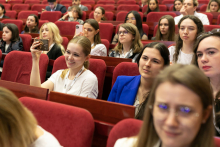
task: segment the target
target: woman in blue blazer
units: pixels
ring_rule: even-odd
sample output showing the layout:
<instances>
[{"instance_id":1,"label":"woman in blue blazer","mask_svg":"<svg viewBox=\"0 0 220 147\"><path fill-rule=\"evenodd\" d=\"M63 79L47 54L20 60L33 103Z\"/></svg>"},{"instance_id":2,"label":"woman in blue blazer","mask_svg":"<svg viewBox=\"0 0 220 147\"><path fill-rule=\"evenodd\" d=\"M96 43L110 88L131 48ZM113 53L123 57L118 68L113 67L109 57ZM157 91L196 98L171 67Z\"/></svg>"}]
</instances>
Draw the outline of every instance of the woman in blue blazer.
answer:
<instances>
[{"instance_id":1,"label":"woman in blue blazer","mask_svg":"<svg viewBox=\"0 0 220 147\"><path fill-rule=\"evenodd\" d=\"M146 45L139 55L136 60L139 69L140 75L136 76L118 76L116 81L112 89L108 98L108 102L109 101L136 106L136 117L138 118L142 118L142 113L144 109L144 107L147 101L149 93L153 83L154 79L157 75L164 67L169 65L170 64L169 57L169 52L167 47L162 43L157 42L153 42ZM140 115L140 117L137 116Z\"/></svg>"}]
</instances>

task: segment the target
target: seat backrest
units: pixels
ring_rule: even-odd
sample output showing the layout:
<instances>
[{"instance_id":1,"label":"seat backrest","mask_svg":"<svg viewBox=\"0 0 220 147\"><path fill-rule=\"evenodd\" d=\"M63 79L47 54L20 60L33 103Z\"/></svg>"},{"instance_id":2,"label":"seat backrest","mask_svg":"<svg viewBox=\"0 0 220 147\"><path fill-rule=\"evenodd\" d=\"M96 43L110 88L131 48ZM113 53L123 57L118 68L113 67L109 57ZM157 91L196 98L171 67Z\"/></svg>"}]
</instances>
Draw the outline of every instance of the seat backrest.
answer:
<instances>
[{"instance_id":1,"label":"seat backrest","mask_svg":"<svg viewBox=\"0 0 220 147\"><path fill-rule=\"evenodd\" d=\"M215 147L220 147L220 138L216 136L214 137L215 143Z\"/></svg>"},{"instance_id":2,"label":"seat backrest","mask_svg":"<svg viewBox=\"0 0 220 147\"><path fill-rule=\"evenodd\" d=\"M165 15L172 15L170 16L174 17L177 15L175 13L171 12L150 12L149 14L148 12L147 18L147 22L158 22L161 17Z\"/></svg>"},{"instance_id":3,"label":"seat backrest","mask_svg":"<svg viewBox=\"0 0 220 147\"><path fill-rule=\"evenodd\" d=\"M1 77L2 80L6 80L8 81L20 83L25 84L30 84L30 77L32 66L32 56L30 52L16 51L11 51L11 52L7 54L4 60L3 71ZM42 84L45 80L47 68L49 60L47 55L45 54L41 54L39 66L40 72L41 82Z\"/></svg>"},{"instance_id":4,"label":"seat backrest","mask_svg":"<svg viewBox=\"0 0 220 147\"><path fill-rule=\"evenodd\" d=\"M100 1L96 2L99 4L97 4L95 5L93 9L95 10L97 6L98 8L99 6L103 7L105 10L106 11L114 11L115 9L115 5L110 4L106 5L104 4L100 4L98 2ZM110 1L102 1L107 3L108 2L112 2ZM116 1L111 1L114 2Z\"/></svg>"},{"instance_id":5,"label":"seat backrest","mask_svg":"<svg viewBox=\"0 0 220 147\"><path fill-rule=\"evenodd\" d=\"M65 50L67 49L67 44L68 46L69 41L67 37L63 37L62 36L63 40L62 44Z\"/></svg>"},{"instance_id":6,"label":"seat backrest","mask_svg":"<svg viewBox=\"0 0 220 147\"><path fill-rule=\"evenodd\" d=\"M13 4L22 4L23 2L23 0L10 0L12 1L8 1L8 3Z\"/></svg>"},{"instance_id":7,"label":"seat backrest","mask_svg":"<svg viewBox=\"0 0 220 147\"><path fill-rule=\"evenodd\" d=\"M102 44L104 44L106 46L107 50L107 54L108 56L110 44L108 40L106 39L101 39Z\"/></svg>"},{"instance_id":8,"label":"seat backrest","mask_svg":"<svg viewBox=\"0 0 220 147\"><path fill-rule=\"evenodd\" d=\"M129 76L133 76L140 75L137 63L126 62L122 62L118 64L115 68L113 72L112 82L112 86L113 86L118 76L123 75Z\"/></svg>"},{"instance_id":9,"label":"seat backrest","mask_svg":"<svg viewBox=\"0 0 220 147\"><path fill-rule=\"evenodd\" d=\"M41 15L40 19L45 20L47 20L51 22L55 22L59 19L60 19L62 15L61 11L52 11L54 12L47 11L43 11L45 12L41 13ZM52 16L54 17L51 17Z\"/></svg>"},{"instance_id":10,"label":"seat backrest","mask_svg":"<svg viewBox=\"0 0 220 147\"><path fill-rule=\"evenodd\" d=\"M80 108L66 105L49 101L42 100L28 97L23 97L19 99L34 115L37 120L39 125L47 131L54 135L62 146L67 147L72 147L74 144L74 147L82 147L91 146L94 130L94 121L92 115L87 110Z\"/></svg>"},{"instance_id":11,"label":"seat backrest","mask_svg":"<svg viewBox=\"0 0 220 147\"><path fill-rule=\"evenodd\" d=\"M15 4L12 6L12 10L29 10L30 9L30 5L28 4Z\"/></svg>"},{"instance_id":12,"label":"seat backrest","mask_svg":"<svg viewBox=\"0 0 220 147\"><path fill-rule=\"evenodd\" d=\"M0 61L2 57L2 51L0 49Z\"/></svg>"},{"instance_id":13,"label":"seat backrest","mask_svg":"<svg viewBox=\"0 0 220 147\"><path fill-rule=\"evenodd\" d=\"M8 19L4 19L3 21L2 19L2 23L5 23L3 24L8 23L12 23L16 25L17 25L19 32L20 34L23 28L23 21L21 20ZM6 11L6 13L7 13L7 12Z\"/></svg>"},{"instance_id":14,"label":"seat backrest","mask_svg":"<svg viewBox=\"0 0 220 147\"><path fill-rule=\"evenodd\" d=\"M163 4L173 4L175 2L172 0L163 0L162 3Z\"/></svg>"},{"instance_id":15,"label":"seat backrest","mask_svg":"<svg viewBox=\"0 0 220 147\"><path fill-rule=\"evenodd\" d=\"M218 25L203 25L205 31L208 32L213 30L214 29L218 29L216 28L220 29L220 26Z\"/></svg>"},{"instance_id":16,"label":"seat backrest","mask_svg":"<svg viewBox=\"0 0 220 147\"><path fill-rule=\"evenodd\" d=\"M114 28L113 24L109 23L99 23L99 25L100 35L101 39L107 39L110 43L112 39L112 36Z\"/></svg>"},{"instance_id":17,"label":"seat backrest","mask_svg":"<svg viewBox=\"0 0 220 147\"><path fill-rule=\"evenodd\" d=\"M212 24L213 16L214 15L209 12L203 12L201 13L206 14L209 20L210 24Z\"/></svg>"},{"instance_id":18,"label":"seat backrest","mask_svg":"<svg viewBox=\"0 0 220 147\"><path fill-rule=\"evenodd\" d=\"M48 4L34 4L33 6L32 4L31 10L34 11L42 12L42 9L45 9Z\"/></svg>"},{"instance_id":19,"label":"seat backrest","mask_svg":"<svg viewBox=\"0 0 220 147\"><path fill-rule=\"evenodd\" d=\"M63 21L56 21L55 23L59 29L60 30L60 34L63 35L69 35L74 36L75 34L75 29L77 24L79 24L79 22L75 22Z\"/></svg>"},{"instance_id":20,"label":"seat backrest","mask_svg":"<svg viewBox=\"0 0 220 147\"><path fill-rule=\"evenodd\" d=\"M95 1L93 0L81 0L81 4L84 5L85 4L89 4L94 5L95 3Z\"/></svg>"},{"instance_id":21,"label":"seat backrest","mask_svg":"<svg viewBox=\"0 0 220 147\"><path fill-rule=\"evenodd\" d=\"M117 0L117 4L128 4L133 5L131 4L136 4L136 1L134 0L119 0L118 2Z\"/></svg>"},{"instance_id":22,"label":"seat backrest","mask_svg":"<svg viewBox=\"0 0 220 147\"><path fill-rule=\"evenodd\" d=\"M84 7L85 5L88 9L89 12L90 10L91 12L92 8L91 4L84 4Z\"/></svg>"},{"instance_id":23,"label":"seat backrest","mask_svg":"<svg viewBox=\"0 0 220 147\"><path fill-rule=\"evenodd\" d=\"M109 11L105 12L105 17L108 21L112 21L114 17L114 13L112 12L107 12ZM90 19L94 19L94 11L92 11L91 13L90 11L89 17Z\"/></svg>"},{"instance_id":24,"label":"seat backrest","mask_svg":"<svg viewBox=\"0 0 220 147\"><path fill-rule=\"evenodd\" d=\"M135 4L129 5L131 4L120 4L119 6L118 4L117 11L133 11L131 10L135 11L139 11L140 7L139 5Z\"/></svg>"},{"instance_id":25,"label":"seat backrest","mask_svg":"<svg viewBox=\"0 0 220 147\"><path fill-rule=\"evenodd\" d=\"M11 9L11 4L9 4L3 3L3 4L5 8L5 10L12 10ZM6 12L7 12L8 11L6 11Z\"/></svg>"},{"instance_id":26,"label":"seat backrest","mask_svg":"<svg viewBox=\"0 0 220 147\"><path fill-rule=\"evenodd\" d=\"M24 3L27 4L40 4L42 2L39 0L25 0Z\"/></svg>"},{"instance_id":27,"label":"seat backrest","mask_svg":"<svg viewBox=\"0 0 220 147\"><path fill-rule=\"evenodd\" d=\"M86 20L86 14L87 16L86 11L82 11L83 14L81 19L84 21Z\"/></svg>"},{"instance_id":28,"label":"seat backrest","mask_svg":"<svg viewBox=\"0 0 220 147\"><path fill-rule=\"evenodd\" d=\"M34 15L38 16L38 11L20 11L18 14L18 19L27 19L30 14L36 14Z\"/></svg>"},{"instance_id":29,"label":"seat backrest","mask_svg":"<svg viewBox=\"0 0 220 147\"><path fill-rule=\"evenodd\" d=\"M38 27L40 31L41 26L45 23L50 22L47 20L39 20L39 26Z\"/></svg>"},{"instance_id":30,"label":"seat backrest","mask_svg":"<svg viewBox=\"0 0 220 147\"><path fill-rule=\"evenodd\" d=\"M65 4L72 5L72 1L66 0L61 0L60 3L60 4L64 5Z\"/></svg>"},{"instance_id":31,"label":"seat backrest","mask_svg":"<svg viewBox=\"0 0 220 147\"><path fill-rule=\"evenodd\" d=\"M200 12L206 12L207 6L207 4L205 4L200 7Z\"/></svg>"},{"instance_id":32,"label":"seat backrest","mask_svg":"<svg viewBox=\"0 0 220 147\"><path fill-rule=\"evenodd\" d=\"M114 145L118 139L126 137L130 137L138 135L140 129L142 125L143 121L135 119L125 119L119 122L114 126L110 132L109 137L108 135L107 146L105 147L114 147Z\"/></svg>"},{"instance_id":33,"label":"seat backrest","mask_svg":"<svg viewBox=\"0 0 220 147\"><path fill-rule=\"evenodd\" d=\"M29 52L30 52L30 48L32 43L32 36L28 34L20 34L18 35L22 38L23 46L23 50Z\"/></svg>"},{"instance_id":34,"label":"seat backrest","mask_svg":"<svg viewBox=\"0 0 220 147\"><path fill-rule=\"evenodd\" d=\"M97 4L105 4L103 5L110 4L115 4L115 1L114 0L110 0L106 1L104 0L101 0L97 1ZM95 9L95 8L94 7L94 9ZM106 10L106 9L105 8L105 10Z\"/></svg>"},{"instance_id":35,"label":"seat backrest","mask_svg":"<svg viewBox=\"0 0 220 147\"><path fill-rule=\"evenodd\" d=\"M13 10L14 11L6 11L5 15L9 17L9 18L16 19L17 15L17 11Z\"/></svg>"}]
</instances>

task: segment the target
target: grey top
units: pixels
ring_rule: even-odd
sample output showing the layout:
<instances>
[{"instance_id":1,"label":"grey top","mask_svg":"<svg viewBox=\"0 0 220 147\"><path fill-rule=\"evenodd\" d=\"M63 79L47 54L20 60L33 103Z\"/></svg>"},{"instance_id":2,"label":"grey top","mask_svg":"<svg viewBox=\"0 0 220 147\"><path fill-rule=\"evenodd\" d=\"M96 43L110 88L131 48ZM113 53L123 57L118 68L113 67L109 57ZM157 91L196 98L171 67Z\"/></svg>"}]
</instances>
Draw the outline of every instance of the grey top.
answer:
<instances>
[{"instance_id":1,"label":"grey top","mask_svg":"<svg viewBox=\"0 0 220 147\"><path fill-rule=\"evenodd\" d=\"M79 22L82 26L84 22L84 21L80 19L74 20L74 18L72 17L68 17L68 21L74 21ZM64 21L66 20L62 19L62 17L57 21Z\"/></svg>"},{"instance_id":2,"label":"grey top","mask_svg":"<svg viewBox=\"0 0 220 147\"><path fill-rule=\"evenodd\" d=\"M80 7L82 11L88 11L88 8L85 6L80 4L79 7ZM72 6L68 7L68 11L72 10L71 9L71 7Z\"/></svg>"}]
</instances>

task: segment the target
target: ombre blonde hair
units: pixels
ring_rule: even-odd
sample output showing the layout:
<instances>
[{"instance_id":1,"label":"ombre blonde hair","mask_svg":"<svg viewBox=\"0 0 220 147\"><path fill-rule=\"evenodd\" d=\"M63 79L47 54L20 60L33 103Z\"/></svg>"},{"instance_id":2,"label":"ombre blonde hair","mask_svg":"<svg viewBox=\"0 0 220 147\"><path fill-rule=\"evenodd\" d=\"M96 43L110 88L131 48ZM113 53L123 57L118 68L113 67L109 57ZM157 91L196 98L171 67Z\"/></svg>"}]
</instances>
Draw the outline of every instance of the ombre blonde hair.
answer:
<instances>
[{"instance_id":1,"label":"ombre blonde hair","mask_svg":"<svg viewBox=\"0 0 220 147\"><path fill-rule=\"evenodd\" d=\"M53 42L55 43L60 47L63 54L65 53L65 50L62 44L63 40L60 34L59 28L56 26L57 25L51 22L46 22L48 23L45 23L41 26L40 31L40 39L43 39L42 32L43 27L44 27L46 24L50 33L50 35L52 35Z\"/></svg>"},{"instance_id":2,"label":"ombre blonde hair","mask_svg":"<svg viewBox=\"0 0 220 147\"><path fill-rule=\"evenodd\" d=\"M24 107L15 95L7 89L0 87L0 146L3 147L27 147L31 145L36 139L35 131L36 131L37 126L37 122L33 114L25 107Z\"/></svg>"},{"instance_id":3,"label":"ombre blonde hair","mask_svg":"<svg viewBox=\"0 0 220 147\"><path fill-rule=\"evenodd\" d=\"M210 12L210 6L212 2L216 2L218 4L218 8L219 7L217 12L220 12L220 0L210 0L207 6L206 12Z\"/></svg>"},{"instance_id":4,"label":"ombre blonde hair","mask_svg":"<svg viewBox=\"0 0 220 147\"><path fill-rule=\"evenodd\" d=\"M83 36L77 36L75 37L69 41L68 45L68 47L70 43L73 43L78 44L83 48L83 52L86 57L90 54L91 50L91 43L89 39L87 37ZM64 79L66 75L69 70L70 69L65 69L61 74L61 78ZM89 61L84 61L84 66L87 70L89 66Z\"/></svg>"}]
</instances>

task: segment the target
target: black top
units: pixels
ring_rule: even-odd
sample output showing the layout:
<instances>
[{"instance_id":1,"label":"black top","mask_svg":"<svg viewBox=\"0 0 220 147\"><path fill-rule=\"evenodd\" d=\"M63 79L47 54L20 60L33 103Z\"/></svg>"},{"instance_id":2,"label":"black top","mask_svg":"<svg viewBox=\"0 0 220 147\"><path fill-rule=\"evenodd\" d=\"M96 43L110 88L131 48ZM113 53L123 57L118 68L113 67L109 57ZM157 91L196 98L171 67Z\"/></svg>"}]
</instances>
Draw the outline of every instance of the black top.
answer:
<instances>
[{"instance_id":1,"label":"black top","mask_svg":"<svg viewBox=\"0 0 220 147\"><path fill-rule=\"evenodd\" d=\"M61 11L62 13L66 13L67 9L66 11L66 7L60 4L57 4L56 7L57 8L53 11ZM51 8L48 6L46 6L46 9L47 11L51 11Z\"/></svg>"},{"instance_id":2,"label":"black top","mask_svg":"<svg viewBox=\"0 0 220 147\"><path fill-rule=\"evenodd\" d=\"M0 42L0 48L2 52L2 53L8 53L14 50L23 50L23 43L21 38L19 36L19 40L15 42L11 42L8 47L6 51L7 52L5 52L5 48L6 42L2 40Z\"/></svg>"},{"instance_id":3,"label":"black top","mask_svg":"<svg viewBox=\"0 0 220 147\"><path fill-rule=\"evenodd\" d=\"M3 15L2 19L3 18L10 18L10 17Z\"/></svg>"}]
</instances>

